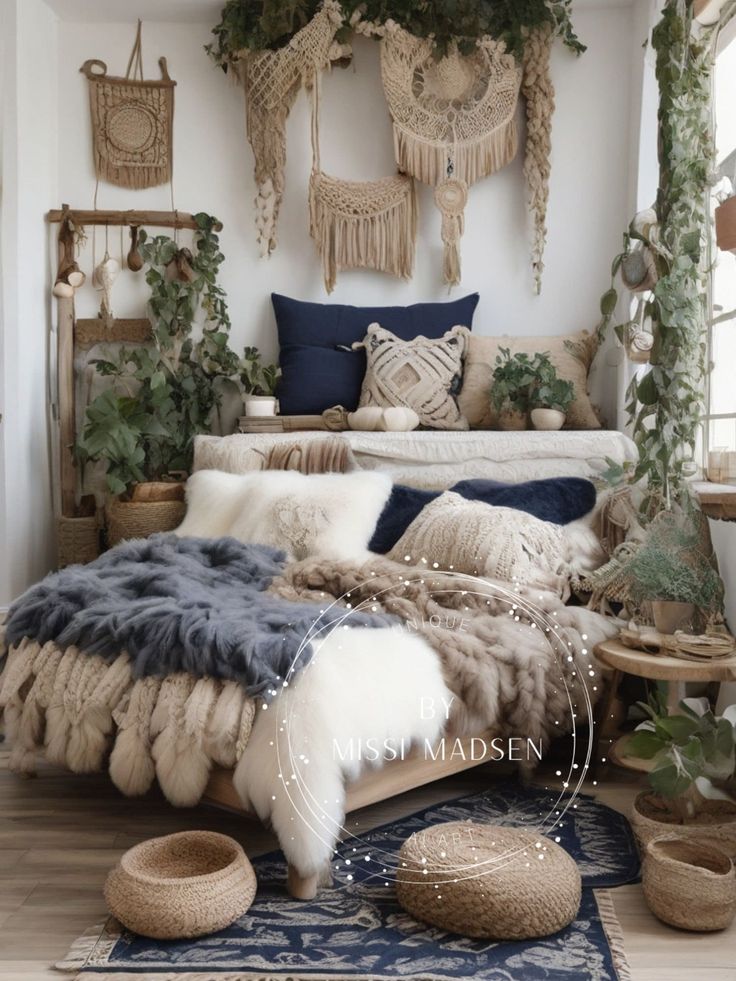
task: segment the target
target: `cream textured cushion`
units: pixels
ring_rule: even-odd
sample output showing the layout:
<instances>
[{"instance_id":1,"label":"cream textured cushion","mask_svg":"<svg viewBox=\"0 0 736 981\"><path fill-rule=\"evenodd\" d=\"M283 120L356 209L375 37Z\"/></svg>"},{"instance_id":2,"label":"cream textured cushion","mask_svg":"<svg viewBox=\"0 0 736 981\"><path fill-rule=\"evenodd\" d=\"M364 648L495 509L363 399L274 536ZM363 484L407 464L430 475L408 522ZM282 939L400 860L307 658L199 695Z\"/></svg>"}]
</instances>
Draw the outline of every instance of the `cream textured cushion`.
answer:
<instances>
[{"instance_id":1,"label":"cream textured cushion","mask_svg":"<svg viewBox=\"0 0 736 981\"><path fill-rule=\"evenodd\" d=\"M204 469L192 475L187 484L187 515L176 532L179 536L215 537L230 536L242 542L268 545L282 549L298 560L311 556L361 560L368 556L368 545L380 514L391 492L392 482L389 476L381 473L363 473L305 475L294 471L266 471L237 475Z\"/></svg>"},{"instance_id":2,"label":"cream textured cushion","mask_svg":"<svg viewBox=\"0 0 736 981\"><path fill-rule=\"evenodd\" d=\"M600 548L592 531L579 525L563 526L544 521L519 510L468 500L453 492L446 492L424 507L388 555L395 561L432 566L435 561L441 569L488 577L511 583L531 584L550 590L565 598L569 593L569 581L573 568L600 564Z\"/></svg>"},{"instance_id":3,"label":"cream textured cushion","mask_svg":"<svg viewBox=\"0 0 736 981\"><path fill-rule=\"evenodd\" d=\"M460 388L469 333L466 327L455 326L440 339L430 339L420 336L410 341L403 341L375 322L369 326L365 339L352 347L365 346L367 358L367 367L361 393L360 406L404 406L416 411L421 426L444 430L468 430L468 422L459 409L454 394Z\"/></svg>"},{"instance_id":4,"label":"cream textured cushion","mask_svg":"<svg viewBox=\"0 0 736 981\"><path fill-rule=\"evenodd\" d=\"M547 337L486 337L469 335L462 389L458 398L458 406L472 428L493 428L497 422L497 415L489 400L496 358L502 347L510 349L511 354L547 352L560 378L574 382L575 399L568 410L565 429L600 429L601 422L591 402L588 392L588 374L598 346L596 336L585 331L573 334Z\"/></svg>"}]
</instances>

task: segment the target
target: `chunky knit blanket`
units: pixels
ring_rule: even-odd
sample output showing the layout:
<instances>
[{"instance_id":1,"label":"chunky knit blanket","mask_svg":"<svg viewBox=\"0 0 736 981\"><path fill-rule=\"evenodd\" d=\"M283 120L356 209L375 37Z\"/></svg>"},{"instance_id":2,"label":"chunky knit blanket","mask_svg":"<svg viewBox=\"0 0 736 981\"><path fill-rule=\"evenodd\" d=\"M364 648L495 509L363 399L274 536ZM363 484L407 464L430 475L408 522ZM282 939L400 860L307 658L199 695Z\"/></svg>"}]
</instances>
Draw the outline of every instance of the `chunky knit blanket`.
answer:
<instances>
[{"instance_id":1,"label":"chunky knit blanket","mask_svg":"<svg viewBox=\"0 0 736 981\"><path fill-rule=\"evenodd\" d=\"M22 595L11 608L6 626L6 643L12 646L27 638L42 645L52 640L63 652L72 646L112 662L123 650L129 654L133 677L164 676L183 671L195 676L237 681L251 695L269 696L283 681L307 664L311 651L307 640L345 617L344 608L321 609L312 602L289 602L264 592L274 577L284 570L285 554L269 547L241 543L231 538L203 539L162 535L124 542L87 565L74 565L49 575ZM351 626L385 626L385 619L362 615L350 622Z\"/></svg>"}]
</instances>

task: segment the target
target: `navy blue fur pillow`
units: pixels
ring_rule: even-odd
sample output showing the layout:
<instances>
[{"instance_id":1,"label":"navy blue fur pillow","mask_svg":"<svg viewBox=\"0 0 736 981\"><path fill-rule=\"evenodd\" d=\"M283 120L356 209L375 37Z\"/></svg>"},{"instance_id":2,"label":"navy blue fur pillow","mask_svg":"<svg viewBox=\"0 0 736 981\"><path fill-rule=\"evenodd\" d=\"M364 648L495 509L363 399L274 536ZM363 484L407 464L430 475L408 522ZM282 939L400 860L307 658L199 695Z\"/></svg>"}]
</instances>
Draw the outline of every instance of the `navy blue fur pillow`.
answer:
<instances>
[{"instance_id":1,"label":"navy blue fur pillow","mask_svg":"<svg viewBox=\"0 0 736 981\"><path fill-rule=\"evenodd\" d=\"M475 293L451 302L435 303L419 303L404 307L357 307L348 305L307 302L273 293L272 300L277 326L280 351L279 362L282 373L277 392L282 415L318 414L338 403L351 412L357 408L366 367L365 350L351 350L352 343L364 340L369 324L376 322L406 342L420 335L433 339L440 338L456 324L470 328L480 294Z\"/></svg>"},{"instance_id":2,"label":"navy blue fur pillow","mask_svg":"<svg viewBox=\"0 0 736 981\"><path fill-rule=\"evenodd\" d=\"M588 479L572 477L560 477L510 484L484 479L463 480L449 488L467 499L524 511L546 521L563 525L581 518L592 510L596 501L596 489ZM379 518L369 545L370 550L382 554L389 552L401 537L406 529L428 503L440 496L441 491L428 491L395 484Z\"/></svg>"}]
</instances>

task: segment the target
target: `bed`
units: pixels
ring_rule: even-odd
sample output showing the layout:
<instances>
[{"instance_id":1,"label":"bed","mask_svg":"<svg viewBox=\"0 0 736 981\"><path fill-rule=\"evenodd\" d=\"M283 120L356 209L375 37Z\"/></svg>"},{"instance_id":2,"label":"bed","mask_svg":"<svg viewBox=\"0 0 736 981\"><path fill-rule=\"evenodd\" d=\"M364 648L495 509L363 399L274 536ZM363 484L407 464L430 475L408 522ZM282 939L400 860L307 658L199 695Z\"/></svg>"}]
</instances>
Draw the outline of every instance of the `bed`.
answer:
<instances>
[{"instance_id":1,"label":"bed","mask_svg":"<svg viewBox=\"0 0 736 981\"><path fill-rule=\"evenodd\" d=\"M521 477L601 471L607 457L624 463L633 449L619 433L538 433L344 433L359 472L315 479L334 483L316 510L303 490L311 476L256 474L270 445L285 441L278 434L197 439L194 487L215 483L225 496L214 500L211 487L190 510L178 536L124 544L97 562L108 562L107 571L90 568L89 583L67 575L40 589L23 624L15 629L0 694L12 743L11 767L32 773L38 753L78 773L106 768L124 793L142 794L156 778L172 804L190 806L201 799L252 814L274 827L289 863L289 888L296 898L310 898L319 886L347 812L485 761L473 754L473 740L528 738L542 745L590 717L601 683L586 691L594 644L617 631L610 621L535 585L503 584L468 590L469 575L346 547L351 534L364 542L398 476L421 487L447 487L449 476ZM240 589L239 570L247 568L251 588L253 563L264 570L255 587L258 610L266 603L293 622L295 609L326 607L335 615L332 633L307 633L310 661L292 678L278 661L256 679L221 671L213 654L232 642L232 634L207 637L202 628L232 607L218 577L235 570L223 587ZM158 644L134 632L141 618L103 604L96 620L82 628L73 613L49 632L49 610L94 610L96 604L83 598L90 584L126 573L146 561L130 590L136 602L165 600L176 608L176 627L194 643L184 653L146 671L137 670ZM301 543L314 516L333 508L338 535L328 522L332 544L284 554L273 551L273 515L260 508L252 479L269 485L259 493L271 508L275 480L286 485L276 525ZM181 584L167 591L162 581L182 558L181 582L209 575L211 598L193 597ZM342 753L346 735L390 749L376 757ZM345 639L336 627L355 615L363 616ZM340 526L350 501L356 512L346 530ZM447 737L454 750L438 756L437 746ZM314 752L312 762L300 749L308 743ZM219 542L233 542L225 559ZM436 708L424 717L425 699Z\"/></svg>"}]
</instances>

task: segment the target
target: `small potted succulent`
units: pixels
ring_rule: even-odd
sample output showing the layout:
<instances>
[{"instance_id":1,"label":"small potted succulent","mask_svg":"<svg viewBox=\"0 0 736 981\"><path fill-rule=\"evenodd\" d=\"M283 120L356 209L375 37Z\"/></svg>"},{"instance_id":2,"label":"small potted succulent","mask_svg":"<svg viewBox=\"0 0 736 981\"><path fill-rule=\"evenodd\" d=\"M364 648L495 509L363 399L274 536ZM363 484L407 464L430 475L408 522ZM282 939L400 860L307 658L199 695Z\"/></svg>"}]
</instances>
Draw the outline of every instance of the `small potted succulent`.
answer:
<instances>
[{"instance_id":1,"label":"small potted succulent","mask_svg":"<svg viewBox=\"0 0 736 981\"><path fill-rule=\"evenodd\" d=\"M512 356L509 348L500 348L500 352L496 359L493 373L490 400L497 412L499 428L503 430L526 430L528 422L530 388L536 380L536 375L533 358L524 353L518 353Z\"/></svg>"},{"instance_id":2,"label":"small potted succulent","mask_svg":"<svg viewBox=\"0 0 736 981\"><path fill-rule=\"evenodd\" d=\"M565 422L567 412L575 397L574 384L570 381L559 378L556 369L546 353L534 355L534 366L536 377L531 389L530 400L532 426L537 430L560 430Z\"/></svg>"},{"instance_id":3,"label":"small potted succulent","mask_svg":"<svg viewBox=\"0 0 736 981\"><path fill-rule=\"evenodd\" d=\"M736 705L728 706L721 717L715 716L706 698L685 698L680 702L678 714L670 714L659 690L651 696L649 703L638 703L647 717L627 739L625 751L627 756L650 761L648 776L651 789L638 795L633 804L632 825L642 847L659 835L676 832L690 838L722 838L736 848L736 803L734 799L736 754Z\"/></svg>"},{"instance_id":4,"label":"small potted succulent","mask_svg":"<svg viewBox=\"0 0 736 981\"><path fill-rule=\"evenodd\" d=\"M246 416L274 416L277 412L277 401L275 395L277 383L281 373L279 367L274 364L261 365L261 354L256 347L246 347L239 366L239 377L243 390L244 406Z\"/></svg>"}]
</instances>

